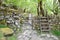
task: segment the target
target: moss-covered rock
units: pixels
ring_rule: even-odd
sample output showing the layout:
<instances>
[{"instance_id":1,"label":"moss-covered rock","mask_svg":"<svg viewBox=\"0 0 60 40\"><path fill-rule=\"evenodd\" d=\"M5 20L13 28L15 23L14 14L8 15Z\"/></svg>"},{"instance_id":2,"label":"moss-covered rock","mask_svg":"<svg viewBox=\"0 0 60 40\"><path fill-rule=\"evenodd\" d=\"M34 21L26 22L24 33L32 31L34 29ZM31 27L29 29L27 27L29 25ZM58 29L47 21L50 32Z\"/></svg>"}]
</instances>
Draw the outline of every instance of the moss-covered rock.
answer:
<instances>
[{"instance_id":1,"label":"moss-covered rock","mask_svg":"<svg viewBox=\"0 0 60 40\"><path fill-rule=\"evenodd\" d=\"M3 33L5 34L9 34L13 33L13 30L9 28L0 28Z\"/></svg>"}]
</instances>

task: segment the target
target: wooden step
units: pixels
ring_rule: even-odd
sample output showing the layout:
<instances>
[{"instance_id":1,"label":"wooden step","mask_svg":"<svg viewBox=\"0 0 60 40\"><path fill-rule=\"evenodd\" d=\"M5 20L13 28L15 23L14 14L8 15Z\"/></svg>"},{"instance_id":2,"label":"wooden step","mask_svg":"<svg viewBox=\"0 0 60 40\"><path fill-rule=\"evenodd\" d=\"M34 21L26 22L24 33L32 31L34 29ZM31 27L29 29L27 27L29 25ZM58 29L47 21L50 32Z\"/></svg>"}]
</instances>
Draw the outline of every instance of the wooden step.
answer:
<instances>
[{"instance_id":1,"label":"wooden step","mask_svg":"<svg viewBox=\"0 0 60 40\"><path fill-rule=\"evenodd\" d=\"M49 28L49 26L40 26L40 28Z\"/></svg>"},{"instance_id":2,"label":"wooden step","mask_svg":"<svg viewBox=\"0 0 60 40\"><path fill-rule=\"evenodd\" d=\"M49 20L40 20L40 22L45 21L49 22L47 21Z\"/></svg>"},{"instance_id":3,"label":"wooden step","mask_svg":"<svg viewBox=\"0 0 60 40\"><path fill-rule=\"evenodd\" d=\"M42 27L39 29L44 30L49 30L51 28L47 27Z\"/></svg>"},{"instance_id":4,"label":"wooden step","mask_svg":"<svg viewBox=\"0 0 60 40\"><path fill-rule=\"evenodd\" d=\"M46 33L50 31L49 24L49 22L47 21L49 21L47 17L41 17L40 20L40 26L41 32L45 32Z\"/></svg>"},{"instance_id":5,"label":"wooden step","mask_svg":"<svg viewBox=\"0 0 60 40\"><path fill-rule=\"evenodd\" d=\"M41 32L47 31L48 32L51 30L41 30Z\"/></svg>"},{"instance_id":6,"label":"wooden step","mask_svg":"<svg viewBox=\"0 0 60 40\"><path fill-rule=\"evenodd\" d=\"M39 19L42 20L49 20L47 19Z\"/></svg>"},{"instance_id":7,"label":"wooden step","mask_svg":"<svg viewBox=\"0 0 60 40\"><path fill-rule=\"evenodd\" d=\"M42 28L50 28L48 27L39 27Z\"/></svg>"},{"instance_id":8,"label":"wooden step","mask_svg":"<svg viewBox=\"0 0 60 40\"><path fill-rule=\"evenodd\" d=\"M42 20L49 20L47 19L39 19Z\"/></svg>"},{"instance_id":9,"label":"wooden step","mask_svg":"<svg viewBox=\"0 0 60 40\"><path fill-rule=\"evenodd\" d=\"M42 25L49 25L49 23L39 23Z\"/></svg>"},{"instance_id":10,"label":"wooden step","mask_svg":"<svg viewBox=\"0 0 60 40\"><path fill-rule=\"evenodd\" d=\"M43 22L43 21L39 23L41 24L48 24L50 23L45 21Z\"/></svg>"},{"instance_id":11,"label":"wooden step","mask_svg":"<svg viewBox=\"0 0 60 40\"><path fill-rule=\"evenodd\" d=\"M42 24L39 26L49 26L49 24Z\"/></svg>"},{"instance_id":12,"label":"wooden step","mask_svg":"<svg viewBox=\"0 0 60 40\"><path fill-rule=\"evenodd\" d=\"M46 19L48 17L39 17L42 18Z\"/></svg>"},{"instance_id":13,"label":"wooden step","mask_svg":"<svg viewBox=\"0 0 60 40\"><path fill-rule=\"evenodd\" d=\"M43 25L42 23L40 26L50 26L47 24Z\"/></svg>"},{"instance_id":14,"label":"wooden step","mask_svg":"<svg viewBox=\"0 0 60 40\"><path fill-rule=\"evenodd\" d=\"M49 21L45 20L40 20L40 23L47 23Z\"/></svg>"},{"instance_id":15,"label":"wooden step","mask_svg":"<svg viewBox=\"0 0 60 40\"><path fill-rule=\"evenodd\" d=\"M40 33L50 33L50 31L43 31Z\"/></svg>"},{"instance_id":16,"label":"wooden step","mask_svg":"<svg viewBox=\"0 0 60 40\"><path fill-rule=\"evenodd\" d=\"M48 30L49 28L50 27L46 28L40 28L43 30Z\"/></svg>"}]
</instances>

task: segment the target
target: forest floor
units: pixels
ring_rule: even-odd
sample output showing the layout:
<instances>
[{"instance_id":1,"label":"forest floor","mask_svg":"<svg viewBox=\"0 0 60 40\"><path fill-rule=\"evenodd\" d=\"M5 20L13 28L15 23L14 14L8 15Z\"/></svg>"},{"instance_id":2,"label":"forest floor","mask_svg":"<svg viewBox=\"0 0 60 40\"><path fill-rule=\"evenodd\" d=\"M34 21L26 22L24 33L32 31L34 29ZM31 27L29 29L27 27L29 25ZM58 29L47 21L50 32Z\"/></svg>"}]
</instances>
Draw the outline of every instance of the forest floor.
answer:
<instances>
[{"instance_id":1,"label":"forest floor","mask_svg":"<svg viewBox=\"0 0 60 40\"><path fill-rule=\"evenodd\" d=\"M26 23L24 24L23 25L21 29L22 29L22 32L20 32L17 34L7 38L9 39L7 40L49 40L47 39L52 40L58 40L58 38L56 36L48 34L41 34L41 35L37 33L37 31L32 29L32 26L27 23L26 25ZM3 34L3 32L6 32L8 29L9 28L2 28L2 31L0 28L0 40L5 40L5 38ZM9 32L8 30L7 34ZM10 30L11 30L11 29L10 28ZM5 30L6 30L6 31L5 31Z\"/></svg>"},{"instance_id":2,"label":"forest floor","mask_svg":"<svg viewBox=\"0 0 60 40\"><path fill-rule=\"evenodd\" d=\"M52 40L57 40L59 39L55 36L51 34L40 34L40 35L35 31L37 30L33 30L31 24L30 26L27 22L27 24L24 24L22 28L22 33L19 33L17 37L18 40L49 40L47 39Z\"/></svg>"}]
</instances>

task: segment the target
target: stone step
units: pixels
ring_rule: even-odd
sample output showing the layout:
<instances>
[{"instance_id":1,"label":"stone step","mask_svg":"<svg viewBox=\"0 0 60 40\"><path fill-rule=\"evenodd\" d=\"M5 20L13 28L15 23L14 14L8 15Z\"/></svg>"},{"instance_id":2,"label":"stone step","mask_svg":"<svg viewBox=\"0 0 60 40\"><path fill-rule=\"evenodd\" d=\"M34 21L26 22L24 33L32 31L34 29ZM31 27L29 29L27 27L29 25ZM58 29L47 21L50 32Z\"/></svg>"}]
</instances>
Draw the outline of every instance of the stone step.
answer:
<instances>
[{"instance_id":1,"label":"stone step","mask_svg":"<svg viewBox=\"0 0 60 40\"><path fill-rule=\"evenodd\" d=\"M3 20L5 18L0 18L0 20Z\"/></svg>"},{"instance_id":2,"label":"stone step","mask_svg":"<svg viewBox=\"0 0 60 40\"><path fill-rule=\"evenodd\" d=\"M1 13L0 11L0 15L1 15L5 14L3 12Z\"/></svg>"},{"instance_id":3,"label":"stone step","mask_svg":"<svg viewBox=\"0 0 60 40\"><path fill-rule=\"evenodd\" d=\"M19 18L19 16L14 16L14 18Z\"/></svg>"},{"instance_id":4,"label":"stone step","mask_svg":"<svg viewBox=\"0 0 60 40\"><path fill-rule=\"evenodd\" d=\"M6 8L7 7L0 6L0 11L2 8L2 10Z\"/></svg>"},{"instance_id":5,"label":"stone step","mask_svg":"<svg viewBox=\"0 0 60 40\"><path fill-rule=\"evenodd\" d=\"M5 18L9 18L11 16L9 15L7 16L5 16Z\"/></svg>"}]
</instances>

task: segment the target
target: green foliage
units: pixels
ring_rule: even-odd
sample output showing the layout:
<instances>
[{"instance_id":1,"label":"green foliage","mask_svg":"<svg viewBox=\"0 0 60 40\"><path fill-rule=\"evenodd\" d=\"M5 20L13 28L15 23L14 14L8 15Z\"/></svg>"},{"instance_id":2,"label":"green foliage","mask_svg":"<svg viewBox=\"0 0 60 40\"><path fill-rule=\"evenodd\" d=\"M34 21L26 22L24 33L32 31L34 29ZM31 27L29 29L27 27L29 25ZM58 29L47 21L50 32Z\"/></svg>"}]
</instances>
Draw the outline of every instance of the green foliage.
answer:
<instances>
[{"instance_id":1,"label":"green foliage","mask_svg":"<svg viewBox=\"0 0 60 40\"><path fill-rule=\"evenodd\" d=\"M8 40L17 40L15 36L11 36L11 38L10 36Z\"/></svg>"},{"instance_id":2,"label":"green foliage","mask_svg":"<svg viewBox=\"0 0 60 40\"><path fill-rule=\"evenodd\" d=\"M12 5L10 4L15 5L23 9L27 8L26 9L26 12L30 12L36 14L37 12L37 6L38 2L42 1L40 0L5 0L5 3L9 5ZM57 10L58 5L58 1L56 4L56 0L42 0L43 4L43 9L44 7L45 13L47 11L49 15L53 13L53 11L56 11L57 13L58 8Z\"/></svg>"},{"instance_id":3,"label":"green foliage","mask_svg":"<svg viewBox=\"0 0 60 40\"><path fill-rule=\"evenodd\" d=\"M57 36L60 36L60 31L58 30L52 30L52 33Z\"/></svg>"},{"instance_id":4,"label":"green foliage","mask_svg":"<svg viewBox=\"0 0 60 40\"><path fill-rule=\"evenodd\" d=\"M37 13L37 8L36 10L37 6L37 2L39 1L35 0L6 0L5 3L9 5L13 4L11 5L16 5L16 6L21 8L24 9L26 8L26 11L29 12L33 13Z\"/></svg>"},{"instance_id":5,"label":"green foliage","mask_svg":"<svg viewBox=\"0 0 60 40\"><path fill-rule=\"evenodd\" d=\"M53 34L57 36L60 36L60 32L58 27L60 26L58 25L54 24L56 25L51 26L53 27L51 31L52 33Z\"/></svg>"}]
</instances>

